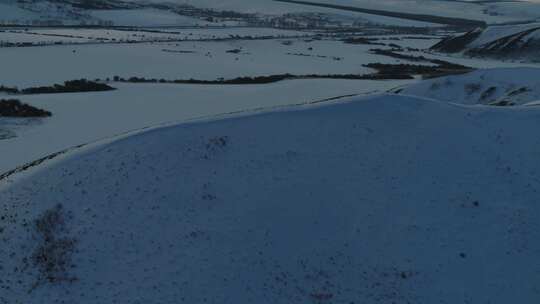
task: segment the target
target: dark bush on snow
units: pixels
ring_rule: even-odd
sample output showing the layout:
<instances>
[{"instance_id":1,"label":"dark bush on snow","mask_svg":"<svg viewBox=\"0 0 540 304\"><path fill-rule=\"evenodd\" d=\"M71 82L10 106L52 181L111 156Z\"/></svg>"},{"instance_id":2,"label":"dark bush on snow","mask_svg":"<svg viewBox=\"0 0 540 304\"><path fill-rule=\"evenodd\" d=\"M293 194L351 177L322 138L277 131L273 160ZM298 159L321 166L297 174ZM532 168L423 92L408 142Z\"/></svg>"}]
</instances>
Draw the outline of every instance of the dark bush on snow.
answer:
<instances>
[{"instance_id":1,"label":"dark bush on snow","mask_svg":"<svg viewBox=\"0 0 540 304\"><path fill-rule=\"evenodd\" d=\"M48 283L72 282L77 279L69 275L69 269L73 267L72 262L72 256L74 252L77 241L73 238L68 236L68 232L66 226L66 214L62 205L59 205L46 211L35 220L34 224L34 228L38 238L38 245L31 256L32 266L36 268L38 272L38 277L32 288L34 289L41 285Z\"/></svg>"},{"instance_id":2,"label":"dark bush on snow","mask_svg":"<svg viewBox=\"0 0 540 304\"><path fill-rule=\"evenodd\" d=\"M51 112L36 108L32 106L23 103L16 99L11 99L5 100L1 99L0 102L0 117L48 117L52 115Z\"/></svg>"}]
</instances>

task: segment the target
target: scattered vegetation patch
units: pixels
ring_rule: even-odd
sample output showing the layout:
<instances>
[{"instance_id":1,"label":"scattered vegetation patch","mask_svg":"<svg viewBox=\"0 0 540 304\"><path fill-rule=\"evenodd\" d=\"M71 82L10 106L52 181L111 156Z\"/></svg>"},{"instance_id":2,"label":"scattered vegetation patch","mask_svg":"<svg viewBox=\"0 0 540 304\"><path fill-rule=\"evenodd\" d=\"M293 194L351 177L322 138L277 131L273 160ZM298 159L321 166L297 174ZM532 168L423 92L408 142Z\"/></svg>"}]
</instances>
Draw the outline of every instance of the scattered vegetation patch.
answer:
<instances>
[{"instance_id":1,"label":"scattered vegetation patch","mask_svg":"<svg viewBox=\"0 0 540 304\"><path fill-rule=\"evenodd\" d=\"M0 117L48 117L52 115L52 113L23 103L19 100L15 99L9 99L5 100L3 98L0 102Z\"/></svg>"},{"instance_id":2,"label":"scattered vegetation patch","mask_svg":"<svg viewBox=\"0 0 540 304\"><path fill-rule=\"evenodd\" d=\"M54 208L47 210L34 221L34 229L37 236L38 244L32 253L30 258L31 264L38 272L38 277L31 290L33 290L45 284L53 284L76 281L77 279L69 274L69 269L75 267L72 263L72 256L75 251L77 240L70 236L66 224L68 217L62 205L57 205Z\"/></svg>"},{"instance_id":3,"label":"scattered vegetation patch","mask_svg":"<svg viewBox=\"0 0 540 304\"><path fill-rule=\"evenodd\" d=\"M202 158L205 159L210 159L214 157L219 152L224 150L229 145L230 139L228 136L217 136L219 137L215 137L211 138L206 142L204 152ZM205 197L208 198L210 197Z\"/></svg>"}]
</instances>

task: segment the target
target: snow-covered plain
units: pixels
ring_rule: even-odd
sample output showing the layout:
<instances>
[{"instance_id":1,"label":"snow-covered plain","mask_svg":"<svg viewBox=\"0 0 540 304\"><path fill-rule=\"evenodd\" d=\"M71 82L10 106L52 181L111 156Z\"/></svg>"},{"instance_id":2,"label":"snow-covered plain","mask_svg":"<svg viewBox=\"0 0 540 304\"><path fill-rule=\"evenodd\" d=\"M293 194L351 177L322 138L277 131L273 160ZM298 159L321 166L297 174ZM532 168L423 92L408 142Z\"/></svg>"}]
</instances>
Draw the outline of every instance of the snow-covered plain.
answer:
<instances>
[{"instance_id":1,"label":"snow-covered plain","mask_svg":"<svg viewBox=\"0 0 540 304\"><path fill-rule=\"evenodd\" d=\"M411 81L362 81L340 80L295 80L266 85L235 86L154 84L112 84L119 89L111 92L21 96L21 100L37 107L47 109L53 113L52 118L26 120L0 119L0 128L14 133L18 136L0 141L0 165L0 174L37 159L70 147L115 136L122 133L160 124L238 111L247 111L259 108L269 108L319 100L353 94L362 94L385 91Z\"/></svg>"},{"instance_id":2,"label":"snow-covered plain","mask_svg":"<svg viewBox=\"0 0 540 304\"><path fill-rule=\"evenodd\" d=\"M166 43L67 45L19 48L0 48L0 64L11 73L0 74L0 85L24 87L51 84L79 78L111 78L116 75L127 78L132 76L152 78L179 79L210 79L290 73L295 74L361 74L374 72L362 64L378 62L396 63L402 60L369 53L369 49L380 46L346 44L338 40L321 40L290 38L265 40L193 41ZM282 82L269 85L223 86L131 84L111 83L119 89L113 92L70 94L17 96L21 101L53 112L53 118L32 120L0 119L1 130L0 153L10 156L0 158L0 173L4 172L46 155L77 145L116 135L120 133L166 122L183 120L199 116L264 107L293 104L345 95L388 90L411 82L401 81L298 80ZM32 32L83 37L117 37L136 35L143 40L142 35L181 35L195 39L255 34L255 29L170 29L171 34L93 29L33 29ZM425 46L430 40L409 39L393 40L404 37L394 36L381 37L381 42ZM260 30L259 35L297 35L303 32L268 30ZM237 49L242 50L237 54L226 52ZM13 97L0 93L1 98Z\"/></svg>"},{"instance_id":3,"label":"snow-covered plain","mask_svg":"<svg viewBox=\"0 0 540 304\"><path fill-rule=\"evenodd\" d=\"M10 48L0 48L0 65L11 72L0 74L0 85L23 87L56 83L78 78L99 79L111 78L116 75L127 78L134 76L150 78L181 79L191 78L213 80L221 77L228 78L288 73L297 74L367 74L375 71L362 65L371 63L419 63L370 53L370 49L379 48L388 49L390 44L396 44L404 48L421 49L417 51L406 51L405 54L444 60L478 68L514 67L518 66L539 67L538 63L524 62L503 62L491 59L468 58L457 55L447 55L425 51L441 39L437 36L415 35L399 35L371 36L380 39L375 43L383 43L387 46L361 44L357 45L345 44L338 38L325 37L321 40L314 40L312 32L251 28L226 28L222 29L158 29L154 32L140 30L70 29L33 29L25 34L23 30L0 32L0 40L10 43L60 41L67 43L85 43L78 45L55 45L44 47ZM190 41L127 43L117 43L129 41L184 40ZM262 40L251 40L246 37L290 37ZM231 39L224 41L207 41L222 38ZM362 33L350 33L354 36L363 36ZM239 53L227 52L239 49ZM423 65L432 65L426 61ZM304 35L311 37L297 38Z\"/></svg>"},{"instance_id":4,"label":"snow-covered plain","mask_svg":"<svg viewBox=\"0 0 540 304\"><path fill-rule=\"evenodd\" d=\"M0 48L0 67L11 72L0 74L0 85L26 87L24 86L46 85L67 80L83 78L93 79L98 78L103 79L117 75L126 78L133 76L152 78L179 79L214 79L289 73L296 74L365 74L374 71L361 65L376 62L391 63L399 61L389 57L369 53L370 45L352 45L330 40L312 41L294 40L292 45L286 45L279 39L256 41L250 40L217 42L213 41L201 42L152 43L138 44L109 44L61 46L53 46L41 48ZM236 54L226 52L240 48L242 53ZM297 54L305 54L309 56L302 56Z\"/></svg>"},{"instance_id":5,"label":"snow-covered plain","mask_svg":"<svg viewBox=\"0 0 540 304\"><path fill-rule=\"evenodd\" d=\"M176 79L210 79L290 73L295 74L351 74L373 73L371 69L361 66L367 63L406 63L408 61L369 53L370 48L389 48L376 45L353 45L330 39L319 40L293 39L209 41L192 41L169 43L109 44L40 47L36 48L0 48L0 62L5 69L11 71L0 75L0 85L24 87L60 83L66 80L84 78L92 79L96 78L105 79L112 76ZM42 120L0 120L1 137L0 150L6 156L0 160L0 173L49 154L73 146L116 135L123 132L162 123L227 112L279 105L284 105L345 95L388 90L411 83L410 81L373 81L301 80L265 85L235 86L163 85L148 84L138 85L113 83L119 90L113 92L72 94L19 96L22 101L53 112L53 118ZM476 103L472 98L479 94L465 95L465 84L483 81L475 74L465 76L453 91L462 93L457 95L430 89L443 79L424 82L404 92L457 103ZM204 39L209 35L227 35L232 29L199 29L171 30L172 34L90 29L82 29L78 35L82 37L116 37L137 35L141 40L143 35L175 35L175 31L194 39ZM374 36L386 44L397 44L404 48L427 48L438 40L436 36L406 35ZM517 64L452 57L450 61L481 67L513 66ZM77 36L77 29L35 29L49 34ZM518 104L536 101L538 96L533 92L520 92ZM521 79L505 83L505 92L501 89L499 98L511 91ZM501 83L490 84L498 86L511 77L512 69L499 76ZM438 58L442 56L415 51L409 54ZM293 35L298 32L268 30L268 34L284 33ZM254 29L237 29L237 33L249 34ZM235 49L242 50L237 54L226 52ZM530 80L529 87L535 87L534 81ZM96 125L96 118L102 122Z\"/></svg>"},{"instance_id":6,"label":"snow-covered plain","mask_svg":"<svg viewBox=\"0 0 540 304\"><path fill-rule=\"evenodd\" d=\"M476 107L459 106L411 97L388 95L340 101L329 105L214 121L206 121L159 129L72 154L5 184L0 192L2 216L2 279L0 303L287 303L538 303L540 299L540 208L538 204L540 181L540 139L530 133L540 127L540 109ZM66 262L66 267L44 268L35 256L47 245L59 245L44 254L61 257L51 263ZM48 219L53 241L40 238L39 233L48 228L33 223L37 219ZM56 280L55 284L43 280L44 274Z\"/></svg>"}]
</instances>

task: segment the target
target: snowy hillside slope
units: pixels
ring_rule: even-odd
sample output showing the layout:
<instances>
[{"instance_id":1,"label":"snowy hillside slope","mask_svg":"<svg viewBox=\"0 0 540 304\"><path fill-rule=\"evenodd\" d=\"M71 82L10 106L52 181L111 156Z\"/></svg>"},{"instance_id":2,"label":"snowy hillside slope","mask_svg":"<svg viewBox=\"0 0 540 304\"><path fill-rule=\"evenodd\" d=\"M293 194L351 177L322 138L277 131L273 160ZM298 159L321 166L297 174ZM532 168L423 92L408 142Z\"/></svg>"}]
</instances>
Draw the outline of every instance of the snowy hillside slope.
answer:
<instances>
[{"instance_id":1,"label":"snowy hillside slope","mask_svg":"<svg viewBox=\"0 0 540 304\"><path fill-rule=\"evenodd\" d=\"M514 25L498 26L494 26L488 27L480 32L480 34L478 38L472 42L469 46L473 48L477 47L481 47L485 45L494 43L496 41L504 38L505 37L512 36L531 29L540 28L540 23L533 23L529 24Z\"/></svg>"},{"instance_id":2,"label":"snowy hillside slope","mask_svg":"<svg viewBox=\"0 0 540 304\"><path fill-rule=\"evenodd\" d=\"M492 26L482 29L477 29L462 35L448 38L433 46L433 50L452 53L461 52L471 56L483 56L500 58L505 59L524 59L534 61L540 60L540 23L530 23L532 24L520 25Z\"/></svg>"},{"instance_id":3,"label":"snowy hillside slope","mask_svg":"<svg viewBox=\"0 0 540 304\"><path fill-rule=\"evenodd\" d=\"M412 97L386 95L340 101L330 105L188 124L158 129L74 154L4 184L0 191L1 261L0 303L429 303L538 303L540 299L540 204L540 164L537 160L540 140L529 132L540 128L540 110L456 106Z\"/></svg>"},{"instance_id":4,"label":"snowy hillside slope","mask_svg":"<svg viewBox=\"0 0 540 304\"><path fill-rule=\"evenodd\" d=\"M443 77L424 81L399 89L400 94L419 96L449 102L461 104L473 104L496 105L506 106L511 105L521 105L540 100L540 69L536 68L496 68L478 70L467 74Z\"/></svg>"}]
</instances>

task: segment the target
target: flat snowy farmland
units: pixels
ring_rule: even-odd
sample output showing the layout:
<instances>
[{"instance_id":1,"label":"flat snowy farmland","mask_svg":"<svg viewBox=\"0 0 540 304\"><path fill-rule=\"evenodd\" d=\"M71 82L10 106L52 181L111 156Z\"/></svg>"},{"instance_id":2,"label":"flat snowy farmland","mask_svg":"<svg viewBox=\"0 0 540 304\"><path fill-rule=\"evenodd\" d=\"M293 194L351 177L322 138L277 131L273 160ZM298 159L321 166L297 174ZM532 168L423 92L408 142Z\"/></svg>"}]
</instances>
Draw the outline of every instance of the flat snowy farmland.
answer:
<instances>
[{"instance_id":1,"label":"flat snowy farmland","mask_svg":"<svg viewBox=\"0 0 540 304\"><path fill-rule=\"evenodd\" d=\"M111 44L84 46L61 46L18 48L0 48L0 66L11 72L0 75L0 84L12 86L50 85L55 82L83 78L93 79L98 78L104 79L116 75L127 78L134 76L141 77L175 79L215 79L221 77L228 78L288 73L297 74L366 74L374 71L361 65L374 62L397 62L397 60L383 56L366 53L372 47L368 45L352 45L330 41L313 41L295 40L292 45L286 45L280 40L265 40L255 41L246 41L157 43L137 44ZM227 52L237 49L239 53Z\"/></svg>"}]
</instances>

